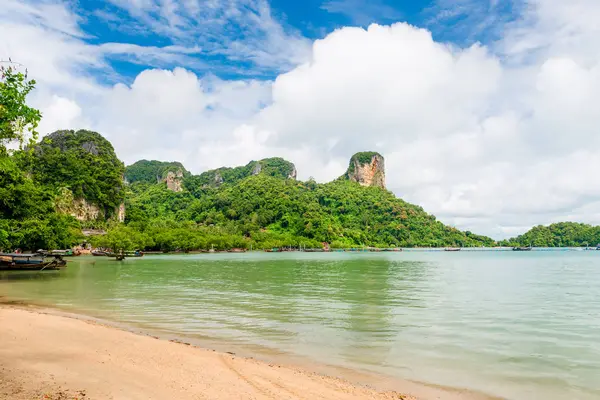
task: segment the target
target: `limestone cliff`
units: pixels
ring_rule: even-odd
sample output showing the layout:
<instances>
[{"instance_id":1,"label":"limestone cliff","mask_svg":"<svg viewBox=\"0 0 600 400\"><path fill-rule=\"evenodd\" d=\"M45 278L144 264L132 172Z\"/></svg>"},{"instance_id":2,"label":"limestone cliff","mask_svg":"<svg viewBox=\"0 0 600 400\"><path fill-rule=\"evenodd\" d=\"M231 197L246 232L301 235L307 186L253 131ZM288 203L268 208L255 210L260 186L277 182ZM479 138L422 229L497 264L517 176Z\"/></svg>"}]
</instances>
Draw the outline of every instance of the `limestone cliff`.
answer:
<instances>
[{"instance_id":1,"label":"limestone cliff","mask_svg":"<svg viewBox=\"0 0 600 400\"><path fill-rule=\"evenodd\" d=\"M183 183L184 174L183 170L179 169L176 171L170 171L166 174L165 181L168 189L175 192L179 192L183 191L182 183Z\"/></svg>"},{"instance_id":2,"label":"limestone cliff","mask_svg":"<svg viewBox=\"0 0 600 400\"><path fill-rule=\"evenodd\" d=\"M75 198L72 191L67 188L61 188L55 199L55 207L57 212L70 215L83 222L89 221L104 220L107 218L113 217L120 222L124 222L125 218L125 204L122 203L114 209L114 213L110 214L110 210L107 211L93 202L89 201L84 198Z\"/></svg>"},{"instance_id":3,"label":"limestone cliff","mask_svg":"<svg viewBox=\"0 0 600 400\"><path fill-rule=\"evenodd\" d=\"M125 222L126 213L125 212L125 204L123 203L121 203L117 209L115 211L117 218L118 222Z\"/></svg>"},{"instance_id":4,"label":"limestone cliff","mask_svg":"<svg viewBox=\"0 0 600 400\"><path fill-rule=\"evenodd\" d=\"M384 188L385 190L385 168L383 156L376 152L360 152L352 156L348 169L342 178L345 179L356 182L363 186L370 186Z\"/></svg>"}]
</instances>

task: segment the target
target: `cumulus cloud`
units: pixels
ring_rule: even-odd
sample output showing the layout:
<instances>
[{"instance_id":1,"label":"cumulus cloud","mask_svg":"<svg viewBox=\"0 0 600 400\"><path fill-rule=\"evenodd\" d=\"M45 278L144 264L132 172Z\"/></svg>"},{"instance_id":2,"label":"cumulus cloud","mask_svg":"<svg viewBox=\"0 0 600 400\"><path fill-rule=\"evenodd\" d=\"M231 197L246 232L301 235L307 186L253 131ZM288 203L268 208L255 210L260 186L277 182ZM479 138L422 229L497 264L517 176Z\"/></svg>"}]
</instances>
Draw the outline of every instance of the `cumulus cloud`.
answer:
<instances>
[{"instance_id":1,"label":"cumulus cloud","mask_svg":"<svg viewBox=\"0 0 600 400\"><path fill-rule=\"evenodd\" d=\"M535 224L569 219L600 224L600 188L594 183L600 164L600 138L596 131L600 121L600 50L592 39L597 37L600 4L593 0L530 0L519 18L505 26L503 38L487 46L476 44L466 47L436 42L427 30L405 24L340 29L313 43L307 61L270 81L248 80L223 80L213 75L201 75L184 68L143 70L130 84L103 85L87 72L96 68L112 74L104 59L107 52L149 57L142 49L127 45L91 46L82 39L75 16L63 17L60 28L29 20L0 22L0 33L18 32L19 55L41 82L35 100L45 113L44 129L88 127L102 132L113 142L121 158L130 163L140 158L179 160L195 172L224 165L234 166L267 156L283 156L296 163L300 178L314 177L323 182L343 174L350 156L358 150L377 150L386 157L388 187L400 197L423 206L446 223L499 238L520 233ZM149 26L164 19L173 36L191 22L182 18L183 4L171 9L149 0L128 3L128 11ZM288 39L284 31L260 45L251 39L238 55L261 51L271 39L282 49ZM185 47L165 49L153 48L154 54L193 55L196 49ZM266 49L260 65L282 62ZM197 1L188 1L186 11L202 13ZM235 44L225 50L235 58ZM242 18L231 9L231 19Z\"/></svg>"}]
</instances>

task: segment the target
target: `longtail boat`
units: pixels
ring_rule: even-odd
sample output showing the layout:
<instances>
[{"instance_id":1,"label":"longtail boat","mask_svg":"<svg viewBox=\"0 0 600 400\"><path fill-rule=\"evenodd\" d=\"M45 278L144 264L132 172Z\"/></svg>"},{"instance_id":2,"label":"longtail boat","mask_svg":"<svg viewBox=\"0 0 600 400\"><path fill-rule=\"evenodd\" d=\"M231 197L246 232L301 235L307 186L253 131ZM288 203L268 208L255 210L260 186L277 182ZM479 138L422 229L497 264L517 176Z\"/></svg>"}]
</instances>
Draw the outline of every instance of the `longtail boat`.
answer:
<instances>
[{"instance_id":1,"label":"longtail boat","mask_svg":"<svg viewBox=\"0 0 600 400\"><path fill-rule=\"evenodd\" d=\"M125 259L125 258L134 257L143 257L144 253L141 251L137 250L135 251L129 251L117 253L106 253L106 256L110 257L114 257L118 260L121 261Z\"/></svg>"},{"instance_id":2,"label":"longtail boat","mask_svg":"<svg viewBox=\"0 0 600 400\"><path fill-rule=\"evenodd\" d=\"M461 251L461 248L456 248L448 247L450 248L445 248L444 251L452 252Z\"/></svg>"},{"instance_id":3,"label":"longtail boat","mask_svg":"<svg viewBox=\"0 0 600 400\"><path fill-rule=\"evenodd\" d=\"M43 270L48 269L48 270L64 268L67 264L65 260L63 260L61 256L57 255L49 257L46 257L42 254L37 253L35 254L9 253L0 253L0 270Z\"/></svg>"},{"instance_id":4,"label":"longtail boat","mask_svg":"<svg viewBox=\"0 0 600 400\"><path fill-rule=\"evenodd\" d=\"M511 250L516 251L531 251L532 249L532 247L530 246L528 247L515 247Z\"/></svg>"},{"instance_id":5,"label":"longtail boat","mask_svg":"<svg viewBox=\"0 0 600 400\"><path fill-rule=\"evenodd\" d=\"M66 249L68 250L53 250L49 252L49 255L54 256L70 257L73 256L80 256L82 252L75 250L75 251L71 249Z\"/></svg>"}]
</instances>

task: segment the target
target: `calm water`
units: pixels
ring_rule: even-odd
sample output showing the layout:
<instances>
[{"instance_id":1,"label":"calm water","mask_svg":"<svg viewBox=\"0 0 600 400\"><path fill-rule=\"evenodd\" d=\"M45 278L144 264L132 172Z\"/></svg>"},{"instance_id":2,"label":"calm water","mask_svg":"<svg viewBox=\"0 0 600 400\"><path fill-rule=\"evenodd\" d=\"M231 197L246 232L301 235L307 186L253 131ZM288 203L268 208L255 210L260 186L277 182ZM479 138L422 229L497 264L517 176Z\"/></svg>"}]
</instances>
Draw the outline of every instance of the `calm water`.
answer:
<instances>
[{"instance_id":1,"label":"calm water","mask_svg":"<svg viewBox=\"0 0 600 400\"><path fill-rule=\"evenodd\" d=\"M359 254L270 253L152 256L120 262L98 257L81 257L71 262L64 272L0 273L0 295L70 308L95 316L126 322L162 333L197 339L218 338L231 344L256 351L306 358L317 362L385 375L471 389L511 399L600 399L600 252L568 252L397 253Z\"/></svg>"}]
</instances>

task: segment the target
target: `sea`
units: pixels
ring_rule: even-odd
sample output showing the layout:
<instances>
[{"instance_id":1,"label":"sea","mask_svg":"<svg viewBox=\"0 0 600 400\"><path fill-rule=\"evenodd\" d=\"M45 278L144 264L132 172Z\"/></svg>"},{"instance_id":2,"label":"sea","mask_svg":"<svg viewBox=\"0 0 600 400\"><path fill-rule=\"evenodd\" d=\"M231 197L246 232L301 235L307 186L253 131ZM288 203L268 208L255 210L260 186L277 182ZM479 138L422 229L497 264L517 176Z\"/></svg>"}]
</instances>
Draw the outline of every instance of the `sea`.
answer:
<instances>
[{"instance_id":1,"label":"sea","mask_svg":"<svg viewBox=\"0 0 600 400\"><path fill-rule=\"evenodd\" d=\"M535 251L523 252L499 251L416 251L369 253L336 252L326 253L280 252L150 255L118 261L104 257L83 256L70 258L66 270L31 272L0 272L0 297L42 305L111 322L133 329L217 349L234 349L239 353L269 360L284 360L301 364L326 366L344 376L345 370L392 381L396 379L467 390L505 399L600 399L600 251Z\"/></svg>"}]
</instances>

